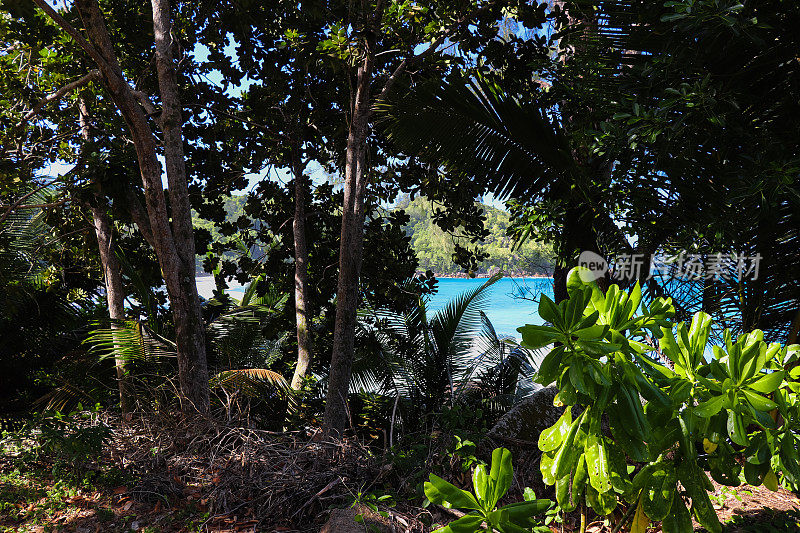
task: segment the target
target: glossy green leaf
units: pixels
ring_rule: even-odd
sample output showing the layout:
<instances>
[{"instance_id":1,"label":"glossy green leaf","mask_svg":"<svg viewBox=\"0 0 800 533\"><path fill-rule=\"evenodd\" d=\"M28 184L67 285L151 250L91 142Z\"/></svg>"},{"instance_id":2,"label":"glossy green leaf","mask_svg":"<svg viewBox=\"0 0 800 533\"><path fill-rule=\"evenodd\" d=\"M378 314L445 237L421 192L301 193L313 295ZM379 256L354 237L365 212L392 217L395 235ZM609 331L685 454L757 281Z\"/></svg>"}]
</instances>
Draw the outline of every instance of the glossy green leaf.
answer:
<instances>
[{"instance_id":1,"label":"glossy green leaf","mask_svg":"<svg viewBox=\"0 0 800 533\"><path fill-rule=\"evenodd\" d=\"M598 493L591 484L586 484L586 503L599 515L604 516L609 514L617 507L617 496L613 491L602 493Z\"/></svg>"},{"instance_id":2,"label":"glossy green leaf","mask_svg":"<svg viewBox=\"0 0 800 533\"><path fill-rule=\"evenodd\" d=\"M571 412L571 408L567 407L562 415L554 425L540 433L538 441L538 446L541 451L546 452L557 450L560 446L569 430L573 422Z\"/></svg>"},{"instance_id":3,"label":"glossy green leaf","mask_svg":"<svg viewBox=\"0 0 800 533\"><path fill-rule=\"evenodd\" d=\"M559 506L563 510L566 512L570 512L575 510L576 506L570 498L571 480L571 474L569 473L557 480L555 485L556 493L556 500Z\"/></svg>"},{"instance_id":4,"label":"glossy green leaf","mask_svg":"<svg viewBox=\"0 0 800 533\"><path fill-rule=\"evenodd\" d=\"M719 396L715 396L708 400L700 404L694 408L694 413L698 416L705 418L709 418L717 414L722 408L725 402L726 397L721 395Z\"/></svg>"},{"instance_id":5,"label":"glossy green leaf","mask_svg":"<svg viewBox=\"0 0 800 533\"><path fill-rule=\"evenodd\" d=\"M555 485L556 479L553 474L556 452L543 452L540 461L540 471L542 475L543 483L548 486Z\"/></svg>"},{"instance_id":6,"label":"glossy green leaf","mask_svg":"<svg viewBox=\"0 0 800 533\"><path fill-rule=\"evenodd\" d=\"M692 501L692 505L691 510L698 522L711 533L722 533L722 526L711 503L706 486L707 480L704 473L702 472L694 461L683 461L678 465L677 472L680 480Z\"/></svg>"},{"instance_id":7,"label":"glossy green leaf","mask_svg":"<svg viewBox=\"0 0 800 533\"><path fill-rule=\"evenodd\" d=\"M766 394L773 392L779 387L784 377L784 371L777 371L763 376L753 383L748 385L749 388L758 392Z\"/></svg>"},{"instance_id":8,"label":"glossy green leaf","mask_svg":"<svg viewBox=\"0 0 800 533\"><path fill-rule=\"evenodd\" d=\"M470 509L478 510L482 507L473 495L456 487L448 482L433 474L429 474L430 481L424 483L424 491L427 498L434 504L442 504L446 502L453 508Z\"/></svg>"},{"instance_id":9,"label":"glossy green leaf","mask_svg":"<svg viewBox=\"0 0 800 533\"><path fill-rule=\"evenodd\" d=\"M677 484L677 475L671 462L661 462L651 473L648 482L644 485L641 495L644 511L650 519L658 521L663 519L669 512L676 492Z\"/></svg>"},{"instance_id":10,"label":"glossy green leaf","mask_svg":"<svg viewBox=\"0 0 800 533\"><path fill-rule=\"evenodd\" d=\"M489 475L492 481L493 492L490 499L487 499L487 508L492 509L500 499L510 488L513 480L513 475L512 454L507 448L496 448L492 454L492 458L491 467Z\"/></svg>"},{"instance_id":11,"label":"glossy green leaf","mask_svg":"<svg viewBox=\"0 0 800 533\"><path fill-rule=\"evenodd\" d=\"M538 371L536 381L543 385L550 385L557 379L563 358L565 353L562 345L557 347L553 348L543 360Z\"/></svg>"},{"instance_id":12,"label":"glossy green leaf","mask_svg":"<svg viewBox=\"0 0 800 533\"><path fill-rule=\"evenodd\" d=\"M600 493L608 492L611 488L610 470L608 456L603 438L596 435L589 435L585 448L585 455L590 484Z\"/></svg>"},{"instance_id":13,"label":"glossy green leaf","mask_svg":"<svg viewBox=\"0 0 800 533\"><path fill-rule=\"evenodd\" d=\"M559 333L553 328L548 326L532 325L529 324L516 329L521 333L522 339L522 345L531 349L539 349L553 343L555 339L559 338Z\"/></svg>"},{"instance_id":14,"label":"glossy green leaf","mask_svg":"<svg viewBox=\"0 0 800 533\"><path fill-rule=\"evenodd\" d=\"M562 477L572 470L577 459L577 452L575 444L575 437L578 431L579 426L583 421L588 411L584 411L580 417L574 421L565 437L563 442L556 454L551 469L551 477L556 480Z\"/></svg>"},{"instance_id":15,"label":"glossy green leaf","mask_svg":"<svg viewBox=\"0 0 800 533\"><path fill-rule=\"evenodd\" d=\"M690 512L682 498L677 491L673 497L673 501L670 507L670 511L663 519L661 526L663 533L684 533L693 531L692 521Z\"/></svg>"},{"instance_id":16,"label":"glossy green leaf","mask_svg":"<svg viewBox=\"0 0 800 533\"><path fill-rule=\"evenodd\" d=\"M777 404L771 400L767 399L760 395L755 393L748 390L742 390L746 398L751 405L756 409L760 411L770 411L777 408Z\"/></svg>"},{"instance_id":17,"label":"glossy green leaf","mask_svg":"<svg viewBox=\"0 0 800 533\"><path fill-rule=\"evenodd\" d=\"M489 477L486 471L486 466L482 464L475 467L473 474L473 486L475 494L479 502L484 503L487 501L487 496L490 490L490 486Z\"/></svg>"},{"instance_id":18,"label":"glossy green leaf","mask_svg":"<svg viewBox=\"0 0 800 533\"><path fill-rule=\"evenodd\" d=\"M521 502L517 502L509 504L499 509L506 512L510 522L522 526L528 526L535 522L532 518L547 511L553 502L546 499L533 500Z\"/></svg>"},{"instance_id":19,"label":"glossy green leaf","mask_svg":"<svg viewBox=\"0 0 800 533\"><path fill-rule=\"evenodd\" d=\"M544 320L550 323L555 327L560 330L566 329L559 307L545 294L541 294L538 308L539 316Z\"/></svg>"},{"instance_id":20,"label":"glossy green leaf","mask_svg":"<svg viewBox=\"0 0 800 533\"><path fill-rule=\"evenodd\" d=\"M746 447L749 443L745 426L741 416L728 408L727 430L730 437L735 443Z\"/></svg>"},{"instance_id":21,"label":"glossy green leaf","mask_svg":"<svg viewBox=\"0 0 800 533\"><path fill-rule=\"evenodd\" d=\"M434 530L434 533L474 533L480 530L480 526L484 519L482 516L470 513L451 522L447 525L441 528Z\"/></svg>"}]
</instances>

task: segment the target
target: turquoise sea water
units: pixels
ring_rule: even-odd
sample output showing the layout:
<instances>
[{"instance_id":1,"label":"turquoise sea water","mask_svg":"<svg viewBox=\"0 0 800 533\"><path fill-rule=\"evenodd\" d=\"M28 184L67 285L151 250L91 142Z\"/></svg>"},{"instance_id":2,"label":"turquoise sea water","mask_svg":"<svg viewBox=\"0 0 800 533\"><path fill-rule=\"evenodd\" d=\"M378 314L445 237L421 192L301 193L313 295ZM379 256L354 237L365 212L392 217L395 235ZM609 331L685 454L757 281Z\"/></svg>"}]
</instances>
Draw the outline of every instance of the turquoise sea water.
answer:
<instances>
[{"instance_id":1,"label":"turquoise sea water","mask_svg":"<svg viewBox=\"0 0 800 533\"><path fill-rule=\"evenodd\" d=\"M487 304L484 310L498 334L512 335L519 338L516 328L526 324L542 324L541 320L537 313L538 304L531 299L538 301L541 292L553 298L552 278L502 278L491 287ZM438 293L432 296L430 302L431 311L440 309L451 299L466 291L476 288L483 284L487 280L483 279L440 278L438 282Z\"/></svg>"},{"instance_id":2,"label":"turquoise sea water","mask_svg":"<svg viewBox=\"0 0 800 533\"><path fill-rule=\"evenodd\" d=\"M489 289L489 296L484 310L498 334L511 335L519 339L516 329L524 324L542 324L541 320L537 313L538 304L533 299L537 301L541 292L553 298L552 278L502 278ZM439 310L451 299L466 291L476 288L485 283L486 279L438 278L438 292L430 298L429 311ZM210 298L214 287L212 277L197 277L197 286L202 297ZM235 296L244 290L237 284L231 283L228 292Z\"/></svg>"}]
</instances>

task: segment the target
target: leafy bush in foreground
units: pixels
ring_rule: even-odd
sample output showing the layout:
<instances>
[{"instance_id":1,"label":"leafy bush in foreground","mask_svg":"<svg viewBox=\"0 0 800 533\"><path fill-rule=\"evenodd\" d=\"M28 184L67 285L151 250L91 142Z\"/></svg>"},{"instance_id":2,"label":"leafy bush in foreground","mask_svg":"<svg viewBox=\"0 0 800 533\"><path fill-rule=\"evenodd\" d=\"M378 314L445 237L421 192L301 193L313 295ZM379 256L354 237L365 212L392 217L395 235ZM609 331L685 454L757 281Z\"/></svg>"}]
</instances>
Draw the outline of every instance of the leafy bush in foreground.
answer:
<instances>
[{"instance_id":1,"label":"leafy bush in foreground","mask_svg":"<svg viewBox=\"0 0 800 533\"><path fill-rule=\"evenodd\" d=\"M758 330L735 338L726 329L723 345L708 348L712 320L704 313L696 313L689 327L670 321L675 312L669 299L656 298L649 306L641 305L641 291L638 283L628 294L612 285L604 295L594 283L584 282L586 271L574 268L568 279L569 299L557 305L542 294L538 313L549 325L529 325L519 328L527 348L554 347L543 361L536 381L546 386L555 382L559 391L555 401L568 407L559 421L540 435L539 444L542 454L540 467L545 484L555 485L558 504L568 512L585 503L599 515L609 515L622 499L636 506L632 531L644 531L650 520L661 521L664 533L691 531L691 514L712 533L723 530L707 493L712 487L706 471L719 483L737 487L743 472L746 483L777 490L778 474L793 485L800 481L797 449L798 400L797 369L792 370L800 347L766 343ZM629 462L642 465L635 476ZM601 422L607 420L610 432L602 429ZM575 416L570 406L578 406L580 414Z\"/></svg>"},{"instance_id":2,"label":"leafy bush in foreground","mask_svg":"<svg viewBox=\"0 0 800 533\"><path fill-rule=\"evenodd\" d=\"M470 510L467 514L436 531L440 533L471 533L479 531L498 531L502 533L517 533L523 531L550 532L549 528L541 525L534 516L544 513L551 505L552 501L533 499L497 507L499 501L511 487L513 476L512 457L510 451L504 448L498 448L493 451L491 466L488 472L485 465L479 465L474 469L473 478L474 495L469 492L462 490L433 474L430 474L430 481L424 484L425 495L432 503ZM484 522L489 528L483 527Z\"/></svg>"}]
</instances>

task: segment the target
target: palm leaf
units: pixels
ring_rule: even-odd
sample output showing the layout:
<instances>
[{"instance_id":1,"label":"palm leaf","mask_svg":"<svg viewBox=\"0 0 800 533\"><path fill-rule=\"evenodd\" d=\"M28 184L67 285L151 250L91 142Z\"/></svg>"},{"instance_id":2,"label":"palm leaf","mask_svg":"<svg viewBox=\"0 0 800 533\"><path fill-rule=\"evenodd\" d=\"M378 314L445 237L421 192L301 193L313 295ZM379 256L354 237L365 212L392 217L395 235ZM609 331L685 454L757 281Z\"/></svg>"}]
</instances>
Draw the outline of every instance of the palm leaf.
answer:
<instances>
[{"instance_id":1,"label":"palm leaf","mask_svg":"<svg viewBox=\"0 0 800 533\"><path fill-rule=\"evenodd\" d=\"M422 85L411 88L402 97L378 105L379 123L389 138L406 153L445 167L449 171L476 179L498 196L536 196L552 184L577 172L566 138L551 111L533 102L523 102L486 78L477 76L470 79L457 78L441 82L438 86Z\"/></svg>"},{"instance_id":2,"label":"palm leaf","mask_svg":"<svg viewBox=\"0 0 800 533\"><path fill-rule=\"evenodd\" d=\"M272 370L260 368L250 368L246 369L233 369L220 372L210 378L210 387L220 387L229 391L240 391L246 396L253 398L260 398L275 392L288 398L293 397L293 392L287 380L280 374Z\"/></svg>"}]
</instances>

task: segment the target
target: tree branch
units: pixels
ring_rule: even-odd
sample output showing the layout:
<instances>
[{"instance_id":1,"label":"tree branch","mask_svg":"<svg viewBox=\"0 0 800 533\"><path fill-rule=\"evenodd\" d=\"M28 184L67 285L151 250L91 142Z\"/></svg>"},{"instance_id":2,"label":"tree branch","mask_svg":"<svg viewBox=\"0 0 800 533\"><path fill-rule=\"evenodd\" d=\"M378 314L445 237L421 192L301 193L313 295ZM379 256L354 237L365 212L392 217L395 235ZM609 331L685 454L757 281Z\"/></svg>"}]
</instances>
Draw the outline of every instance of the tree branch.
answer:
<instances>
[{"instance_id":1,"label":"tree branch","mask_svg":"<svg viewBox=\"0 0 800 533\"><path fill-rule=\"evenodd\" d=\"M56 91L48 95L37 103L29 112L25 114L23 118L18 125L21 125L30 120L41 112L41 111L48 103L60 100L67 94L89 83L90 81L99 80L101 73L96 69L91 71L83 77L60 88Z\"/></svg>"},{"instance_id":2,"label":"tree branch","mask_svg":"<svg viewBox=\"0 0 800 533\"><path fill-rule=\"evenodd\" d=\"M156 108L148 96L144 92L132 89L131 92L133 95L139 102L145 110L148 116L154 116L159 114Z\"/></svg>"},{"instance_id":3,"label":"tree branch","mask_svg":"<svg viewBox=\"0 0 800 533\"><path fill-rule=\"evenodd\" d=\"M54 183L60 178L57 177L52 180L47 182L35 189L25 194L12 204L7 206L6 210L0 218L0 224L2 224L14 210L18 208L27 199L38 192L48 187Z\"/></svg>"},{"instance_id":4,"label":"tree branch","mask_svg":"<svg viewBox=\"0 0 800 533\"><path fill-rule=\"evenodd\" d=\"M46 0L33 0L34 3L41 9L57 24L69 34L72 38L99 66L108 68L108 64L98 50L83 37L80 32L69 23L48 4Z\"/></svg>"},{"instance_id":5,"label":"tree branch","mask_svg":"<svg viewBox=\"0 0 800 533\"><path fill-rule=\"evenodd\" d=\"M442 43L464 25L472 21L478 16L493 6L493 2L487 2L486 4L473 10L456 21L442 32L425 50L418 54L404 58L387 80L377 99L377 103L384 101L393 86L404 72L411 66L433 54Z\"/></svg>"},{"instance_id":6,"label":"tree branch","mask_svg":"<svg viewBox=\"0 0 800 533\"><path fill-rule=\"evenodd\" d=\"M0 205L0 209L18 210L23 209L36 209L59 206L66 203L70 200L64 197L64 199L57 201L49 203L35 204L15 205L11 206L4 206Z\"/></svg>"},{"instance_id":7,"label":"tree branch","mask_svg":"<svg viewBox=\"0 0 800 533\"><path fill-rule=\"evenodd\" d=\"M155 250L155 243L148 215L144 208L139 201L138 197L131 183L125 184L125 200L133 221L138 227L140 232L151 247Z\"/></svg>"}]
</instances>

